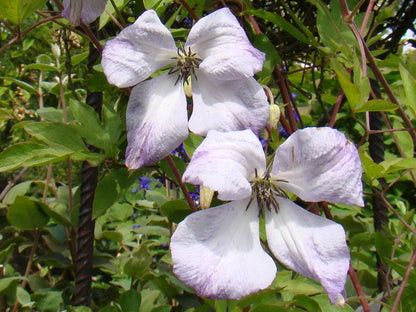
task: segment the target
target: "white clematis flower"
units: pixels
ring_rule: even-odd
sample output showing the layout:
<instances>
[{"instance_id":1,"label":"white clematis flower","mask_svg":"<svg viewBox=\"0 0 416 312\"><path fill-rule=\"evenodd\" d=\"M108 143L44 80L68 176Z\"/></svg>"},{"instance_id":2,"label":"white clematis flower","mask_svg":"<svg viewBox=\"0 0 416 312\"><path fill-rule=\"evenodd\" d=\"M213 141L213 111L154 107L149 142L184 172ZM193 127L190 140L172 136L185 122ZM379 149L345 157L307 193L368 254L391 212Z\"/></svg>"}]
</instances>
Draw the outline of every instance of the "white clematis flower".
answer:
<instances>
[{"instance_id":1,"label":"white clematis flower","mask_svg":"<svg viewBox=\"0 0 416 312\"><path fill-rule=\"evenodd\" d=\"M92 22L99 16L103 13L107 2L107 0L63 0L63 7L62 16L67 19L70 23L74 25L78 25L82 23L88 24Z\"/></svg>"},{"instance_id":2,"label":"white clematis flower","mask_svg":"<svg viewBox=\"0 0 416 312\"><path fill-rule=\"evenodd\" d=\"M170 32L160 21L155 11L151 10L145 11L134 24L126 28L114 39L107 42L103 50L102 66L109 82L120 87L135 86L131 93L126 114L128 137L128 145L126 155L126 165L130 168L137 168L155 163L166 156L180 144L188 135L188 122L186 98L183 84L191 77L193 100L193 112L189 122L189 129L196 134L205 136L210 129L225 131L250 129L257 133L263 129L268 119L268 105L266 96L260 84L252 76L261 69L266 55L253 47L235 17L228 8L222 8L200 19L192 28L183 49L178 49ZM170 71L155 78L144 81L156 71L171 65Z\"/></svg>"},{"instance_id":3,"label":"white clematis flower","mask_svg":"<svg viewBox=\"0 0 416 312\"><path fill-rule=\"evenodd\" d=\"M217 299L238 299L249 294L268 287L275 277L276 267L274 262L261 246L259 235L259 212L264 214L267 240L269 249L280 263L301 274L319 281L329 295L331 303L335 304L343 293L349 266L349 253L343 228L337 223L309 212L288 199L284 190L292 192L306 201L326 201L351 205L363 206L360 158L356 148L342 133L331 128L308 128L294 132L277 150L270 173L266 168L266 160L261 144L255 135L249 130L224 133L210 130L207 137L196 150L184 174L184 181L210 188L218 192L218 198L232 201L223 205L199 211L190 215L179 224L171 239L171 251L174 272L182 282L190 286L201 296Z\"/></svg>"}]
</instances>

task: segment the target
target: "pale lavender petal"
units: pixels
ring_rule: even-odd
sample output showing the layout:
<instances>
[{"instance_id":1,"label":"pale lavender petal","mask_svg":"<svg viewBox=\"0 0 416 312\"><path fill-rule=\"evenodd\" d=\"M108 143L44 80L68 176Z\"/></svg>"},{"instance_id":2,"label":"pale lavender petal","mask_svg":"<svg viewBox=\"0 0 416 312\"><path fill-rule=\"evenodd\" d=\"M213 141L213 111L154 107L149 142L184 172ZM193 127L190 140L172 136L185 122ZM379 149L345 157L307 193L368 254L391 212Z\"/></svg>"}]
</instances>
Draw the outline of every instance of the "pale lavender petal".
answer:
<instances>
[{"instance_id":1,"label":"pale lavender petal","mask_svg":"<svg viewBox=\"0 0 416 312\"><path fill-rule=\"evenodd\" d=\"M173 268L174 272L182 282L194 289L198 295L215 299L239 299L249 294L268 287L276 276L276 267L273 260L261 247L259 236L259 230L258 207L254 200L247 210L249 199L236 201L212 208L199 211L190 215L179 224L171 239L171 249Z\"/></svg>"},{"instance_id":2,"label":"pale lavender petal","mask_svg":"<svg viewBox=\"0 0 416 312\"><path fill-rule=\"evenodd\" d=\"M306 201L316 202L323 201L360 206L364 206L361 180L362 170L359 154L354 144L347 140L344 134L332 128L325 127L321 128L306 128L295 132L277 149L272 170L272 177L286 181L277 183L280 187L294 193Z\"/></svg>"},{"instance_id":3,"label":"pale lavender petal","mask_svg":"<svg viewBox=\"0 0 416 312\"><path fill-rule=\"evenodd\" d=\"M134 169L153 164L165 157L181 143L188 135L186 101L182 83L175 85L175 77L167 74L141 83L132 89L129 101L126 114L127 135L128 143L126 154L126 167Z\"/></svg>"},{"instance_id":4,"label":"pale lavender petal","mask_svg":"<svg viewBox=\"0 0 416 312\"><path fill-rule=\"evenodd\" d=\"M209 132L206 138L195 151L191 160L183 176L184 181L198 185L202 185L210 189L218 192L218 197L222 200L236 200L245 198L251 196L252 190L249 180L253 178L256 170L259 176L263 174L266 168L266 159L260 142L256 136L249 130L229 132L219 132L214 130Z\"/></svg>"},{"instance_id":5,"label":"pale lavender petal","mask_svg":"<svg viewBox=\"0 0 416 312\"><path fill-rule=\"evenodd\" d=\"M176 56L177 50L174 40L170 32L160 21L155 11L149 10L143 13L136 21L135 23L125 28L115 39L107 41L104 47L101 65L109 82L119 87L126 87L133 86L147 78L155 71L174 62L171 58Z\"/></svg>"},{"instance_id":6,"label":"pale lavender petal","mask_svg":"<svg viewBox=\"0 0 416 312\"><path fill-rule=\"evenodd\" d=\"M350 258L344 230L341 225L334 222L311 213L300 207L286 198L277 198L280 206L278 213L266 210L266 233L268 242L268 246L279 262L291 269L305 276L318 280L322 285L328 294L331 302L334 304L339 294L343 294L346 281Z\"/></svg>"},{"instance_id":7,"label":"pale lavender petal","mask_svg":"<svg viewBox=\"0 0 416 312\"><path fill-rule=\"evenodd\" d=\"M202 18L192 27L185 45L185 51L189 47L203 60L199 67L215 79L228 80L240 79L244 77L250 77L262 70L265 54L253 47L236 18L228 8L223 8L212 13Z\"/></svg>"},{"instance_id":8,"label":"pale lavender petal","mask_svg":"<svg viewBox=\"0 0 416 312\"><path fill-rule=\"evenodd\" d=\"M199 135L206 135L209 130L213 129L223 131L228 131L250 129L258 135L264 128L269 118L269 105L263 89L260 84L256 82L254 78L244 78L239 80L227 81L221 81L209 79L208 76L200 71L197 71L197 80L192 79L193 107L193 112L189 122L189 127L191 131Z\"/></svg>"},{"instance_id":9,"label":"pale lavender petal","mask_svg":"<svg viewBox=\"0 0 416 312\"><path fill-rule=\"evenodd\" d=\"M88 24L94 21L97 17L101 15L105 8L107 0L63 0L63 7L62 16L68 20L74 25L79 25L80 23L84 23Z\"/></svg>"}]
</instances>

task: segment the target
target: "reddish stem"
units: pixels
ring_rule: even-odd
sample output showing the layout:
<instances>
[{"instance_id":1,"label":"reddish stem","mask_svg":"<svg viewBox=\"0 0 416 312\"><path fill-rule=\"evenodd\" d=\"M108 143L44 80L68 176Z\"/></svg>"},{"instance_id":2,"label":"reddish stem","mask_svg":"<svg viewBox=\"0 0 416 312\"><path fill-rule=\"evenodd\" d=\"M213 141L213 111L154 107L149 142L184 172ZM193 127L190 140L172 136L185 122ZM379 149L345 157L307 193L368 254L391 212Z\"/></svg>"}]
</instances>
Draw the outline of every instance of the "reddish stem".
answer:
<instances>
[{"instance_id":1,"label":"reddish stem","mask_svg":"<svg viewBox=\"0 0 416 312\"><path fill-rule=\"evenodd\" d=\"M185 197L188 203L190 208L193 212L197 211L197 210L193 201L185 185L182 180L182 178L177 168L170 155L166 157L167 160L169 165L173 171L174 174Z\"/></svg>"}]
</instances>

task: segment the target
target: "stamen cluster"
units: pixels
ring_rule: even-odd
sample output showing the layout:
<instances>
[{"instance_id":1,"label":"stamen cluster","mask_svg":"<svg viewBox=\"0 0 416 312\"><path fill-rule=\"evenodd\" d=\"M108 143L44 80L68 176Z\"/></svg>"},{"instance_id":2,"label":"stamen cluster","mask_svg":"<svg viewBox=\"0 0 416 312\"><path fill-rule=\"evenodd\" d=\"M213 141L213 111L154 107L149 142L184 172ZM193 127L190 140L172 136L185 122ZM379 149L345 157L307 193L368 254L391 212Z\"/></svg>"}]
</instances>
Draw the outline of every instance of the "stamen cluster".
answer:
<instances>
[{"instance_id":1,"label":"stamen cluster","mask_svg":"<svg viewBox=\"0 0 416 312\"><path fill-rule=\"evenodd\" d=\"M171 58L177 60L177 63L170 69L169 74L175 73L179 71L178 77L175 83L175 86L181 79L184 84L192 73L196 78L195 72L195 68L199 68L200 63L203 60L195 56L197 54L192 52L189 46L188 51L178 48L177 52L178 56Z\"/></svg>"},{"instance_id":2,"label":"stamen cluster","mask_svg":"<svg viewBox=\"0 0 416 312\"><path fill-rule=\"evenodd\" d=\"M268 172L262 177L257 177L257 170L255 170L255 180L251 181L252 189L252 196L249 205L254 198L256 198L259 209L259 215L261 215L265 208L271 211L273 208L277 214L279 209L279 205L277 197L282 197L289 198L283 190L276 186L270 178L270 173Z\"/></svg>"}]
</instances>

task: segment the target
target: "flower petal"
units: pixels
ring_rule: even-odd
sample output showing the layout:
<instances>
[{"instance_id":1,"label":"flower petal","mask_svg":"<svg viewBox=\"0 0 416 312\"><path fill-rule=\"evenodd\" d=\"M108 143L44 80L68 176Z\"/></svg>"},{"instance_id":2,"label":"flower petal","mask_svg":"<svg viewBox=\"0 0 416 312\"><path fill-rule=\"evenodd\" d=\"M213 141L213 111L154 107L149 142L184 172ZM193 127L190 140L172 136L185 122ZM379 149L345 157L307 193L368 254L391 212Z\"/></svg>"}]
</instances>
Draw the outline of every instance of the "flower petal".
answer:
<instances>
[{"instance_id":1,"label":"flower petal","mask_svg":"<svg viewBox=\"0 0 416 312\"><path fill-rule=\"evenodd\" d=\"M339 294L343 293L349 266L349 252L346 243L345 232L341 225L334 222L311 213L300 207L286 198L277 198L280 206L278 213L266 210L266 232L269 248L278 260L287 267L305 276L318 280L322 285L328 294L332 304L334 304Z\"/></svg>"},{"instance_id":2,"label":"flower petal","mask_svg":"<svg viewBox=\"0 0 416 312\"><path fill-rule=\"evenodd\" d=\"M188 135L186 101L182 83L175 85L175 77L171 75L166 74L150 80L145 81L134 87L131 93L126 114L127 133L128 145L126 153L126 166L132 169L134 169L153 164L166 156L180 144Z\"/></svg>"},{"instance_id":3,"label":"flower petal","mask_svg":"<svg viewBox=\"0 0 416 312\"><path fill-rule=\"evenodd\" d=\"M177 49L173 37L167 28L162 24L154 10L147 10L136 21L135 23L125 28L115 39L107 41L105 45L101 64L109 82L119 87L127 87L135 85L147 78L155 71L173 62L172 58L176 55Z\"/></svg>"},{"instance_id":4,"label":"flower petal","mask_svg":"<svg viewBox=\"0 0 416 312\"><path fill-rule=\"evenodd\" d=\"M183 176L183 180L190 183L203 186L218 192L218 197L222 200L236 200L245 198L251 196L252 191L249 179L253 176L256 169L260 177L266 168L266 159L260 142L256 136L249 130L229 132L220 132L213 130L209 132L207 137L195 151L191 160Z\"/></svg>"},{"instance_id":5,"label":"flower petal","mask_svg":"<svg viewBox=\"0 0 416 312\"><path fill-rule=\"evenodd\" d=\"M308 128L296 131L277 149L271 176L288 182L278 182L279 186L299 196L304 200L313 202L324 201L360 206L364 206L361 180L362 172L361 164L357 148L340 132L332 128L325 127L321 128Z\"/></svg>"},{"instance_id":6,"label":"flower petal","mask_svg":"<svg viewBox=\"0 0 416 312\"><path fill-rule=\"evenodd\" d=\"M179 224L171 239L171 247L173 270L180 280L194 289L201 296L217 299L238 299L249 294L268 287L276 276L276 267L273 260L261 247L259 236L258 206L254 200L247 210L248 198L240 201L236 201L212 208L199 211L190 215Z\"/></svg>"},{"instance_id":7,"label":"flower petal","mask_svg":"<svg viewBox=\"0 0 416 312\"><path fill-rule=\"evenodd\" d=\"M70 23L74 25L78 25L82 23L88 24L94 21L104 11L107 1L108 0L93 0L95 1L87 0L64 0L63 3L64 8L62 12L62 16L70 21Z\"/></svg>"},{"instance_id":8,"label":"flower petal","mask_svg":"<svg viewBox=\"0 0 416 312\"><path fill-rule=\"evenodd\" d=\"M193 103L193 112L189 122L189 126L191 131L200 135L206 135L209 130L213 129L223 131L228 131L250 129L258 135L264 128L269 118L269 105L263 89L260 84L256 82L254 78L244 78L239 80L227 81L221 81L209 79L207 75L200 71L197 71L197 80L193 79L192 83Z\"/></svg>"},{"instance_id":9,"label":"flower petal","mask_svg":"<svg viewBox=\"0 0 416 312\"><path fill-rule=\"evenodd\" d=\"M244 77L251 77L257 72L261 71L265 58L265 54L253 47L236 18L228 8L223 8L212 13L200 19L192 28L187 39L185 46L185 51L189 47L203 60L199 67L215 79L228 80L240 79Z\"/></svg>"}]
</instances>

